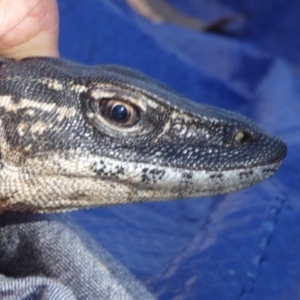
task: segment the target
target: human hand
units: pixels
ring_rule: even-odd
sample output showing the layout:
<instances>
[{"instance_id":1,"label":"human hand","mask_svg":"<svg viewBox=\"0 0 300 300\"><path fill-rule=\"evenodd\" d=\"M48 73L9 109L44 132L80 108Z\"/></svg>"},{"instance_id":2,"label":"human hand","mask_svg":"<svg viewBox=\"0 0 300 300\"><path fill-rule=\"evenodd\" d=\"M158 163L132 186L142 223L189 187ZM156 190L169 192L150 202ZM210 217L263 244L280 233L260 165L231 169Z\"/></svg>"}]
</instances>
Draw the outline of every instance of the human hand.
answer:
<instances>
[{"instance_id":1,"label":"human hand","mask_svg":"<svg viewBox=\"0 0 300 300\"><path fill-rule=\"evenodd\" d=\"M56 0L0 0L0 54L3 56L19 59L30 56L52 56L57 57L59 56L58 47L58 12Z\"/></svg>"}]
</instances>

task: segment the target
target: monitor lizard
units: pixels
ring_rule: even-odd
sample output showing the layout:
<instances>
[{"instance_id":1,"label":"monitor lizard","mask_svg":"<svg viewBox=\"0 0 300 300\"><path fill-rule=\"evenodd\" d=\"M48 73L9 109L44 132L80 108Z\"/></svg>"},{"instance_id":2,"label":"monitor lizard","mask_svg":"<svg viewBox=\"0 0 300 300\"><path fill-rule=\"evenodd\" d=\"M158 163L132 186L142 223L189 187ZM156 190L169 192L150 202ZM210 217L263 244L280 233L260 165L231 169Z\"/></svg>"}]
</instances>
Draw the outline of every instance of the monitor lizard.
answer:
<instances>
[{"instance_id":1,"label":"monitor lizard","mask_svg":"<svg viewBox=\"0 0 300 300\"><path fill-rule=\"evenodd\" d=\"M56 58L39 57L18 60L0 58L0 203L5 209L38 212L55 212L79 208L135 202L199 197L231 192L248 187L272 176L278 169L287 151L286 145L278 138L263 131L248 119L238 114L218 108L193 102L158 82L138 72L121 66L111 65L87 66Z\"/></svg>"}]
</instances>

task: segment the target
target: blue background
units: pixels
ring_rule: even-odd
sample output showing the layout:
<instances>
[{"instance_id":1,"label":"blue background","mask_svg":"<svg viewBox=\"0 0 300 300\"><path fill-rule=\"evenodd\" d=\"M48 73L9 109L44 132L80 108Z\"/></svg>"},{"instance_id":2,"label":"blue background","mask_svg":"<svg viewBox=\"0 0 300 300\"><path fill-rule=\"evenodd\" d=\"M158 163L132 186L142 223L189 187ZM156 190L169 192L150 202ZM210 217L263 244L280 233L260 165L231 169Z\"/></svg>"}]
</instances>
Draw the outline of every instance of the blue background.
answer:
<instances>
[{"instance_id":1,"label":"blue background","mask_svg":"<svg viewBox=\"0 0 300 300\"><path fill-rule=\"evenodd\" d=\"M300 113L300 2L289 0L226 0L173 0L168 1L184 12L200 19L209 21L227 15L243 15L244 21L232 26L224 34L204 33L166 24L155 25L139 17L126 5L124 0L59 0L60 18L60 49L62 57L88 64L122 64L143 72L161 81L191 99L232 110L246 115L266 130L283 138L288 145L289 151L281 169L272 179L243 191L223 196L209 198L118 206L79 211L70 213L91 235L140 279L158 299L188 299L300 299L300 236L299 232L300 218L299 184L300 178Z\"/></svg>"}]
</instances>

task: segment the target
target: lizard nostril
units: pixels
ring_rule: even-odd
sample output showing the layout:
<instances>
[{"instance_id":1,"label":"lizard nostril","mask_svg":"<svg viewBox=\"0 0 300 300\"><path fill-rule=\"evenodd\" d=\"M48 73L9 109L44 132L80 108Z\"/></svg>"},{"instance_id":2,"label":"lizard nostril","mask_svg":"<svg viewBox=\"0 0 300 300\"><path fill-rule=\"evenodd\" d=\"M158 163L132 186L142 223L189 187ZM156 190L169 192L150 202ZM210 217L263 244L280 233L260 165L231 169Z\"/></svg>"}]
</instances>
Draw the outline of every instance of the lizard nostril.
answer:
<instances>
[{"instance_id":1,"label":"lizard nostril","mask_svg":"<svg viewBox=\"0 0 300 300\"><path fill-rule=\"evenodd\" d=\"M235 133L234 138L235 142L240 143L238 144L243 144L248 143L251 139L251 134L249 132L241 130L239 130Z\"/></svg>"}]
</instances>

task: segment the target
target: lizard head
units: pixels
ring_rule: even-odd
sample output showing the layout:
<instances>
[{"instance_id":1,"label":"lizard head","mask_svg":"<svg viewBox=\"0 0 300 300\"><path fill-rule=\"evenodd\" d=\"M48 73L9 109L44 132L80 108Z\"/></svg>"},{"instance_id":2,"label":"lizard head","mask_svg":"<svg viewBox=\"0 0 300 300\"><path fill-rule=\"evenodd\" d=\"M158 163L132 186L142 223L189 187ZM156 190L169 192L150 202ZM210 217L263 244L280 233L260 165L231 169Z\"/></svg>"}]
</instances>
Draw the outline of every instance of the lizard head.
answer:
<instances>
[{"instance_id":1,"label":"lizard head","mask_svg":"<svg viewBox=\"0 0 300 300\"><path fill-rule=\"evenodd\" d=\"M245 117L225 110L193 102L143 74L120 66L84 66L53 58L31 58L20 61L6 60L1 62L0 99L1 122L0 127L1 162L0 177L0 198L7 209L19 209L35 211L57 211L76 208L154 200L161 200L207 196L231 192L248 187L272 176L278 169L287 151L284 143L276 137L266 133Z\"/></svg>"}]
</instances>

